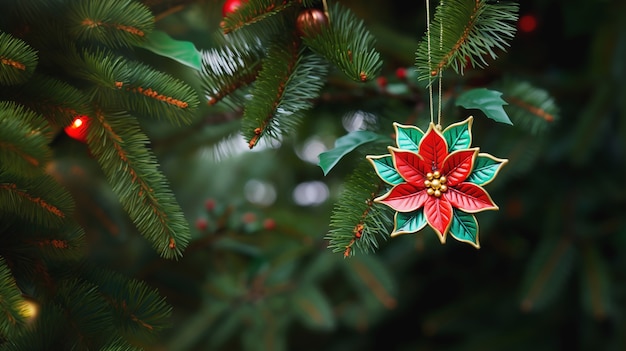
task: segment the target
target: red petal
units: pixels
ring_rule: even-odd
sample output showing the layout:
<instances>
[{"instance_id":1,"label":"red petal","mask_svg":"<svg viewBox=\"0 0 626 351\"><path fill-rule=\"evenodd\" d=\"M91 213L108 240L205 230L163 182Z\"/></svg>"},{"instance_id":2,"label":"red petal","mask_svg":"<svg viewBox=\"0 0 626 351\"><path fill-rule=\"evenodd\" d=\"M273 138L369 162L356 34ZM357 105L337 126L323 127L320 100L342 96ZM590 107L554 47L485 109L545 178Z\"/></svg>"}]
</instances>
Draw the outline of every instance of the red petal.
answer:
<instances>
[{"instance_id":1,"label":"red petal","mask_svg":"<svg viewBox=\"0 0 626 351\"><path fill-rule=\"evenodd\" d=\"M426 173L431 172L430 165L423 161L419 155L413 152L393 148L389 148L390 151L394 160L395 167L398 172L406 181L422 188L424 188L424 182L426 179Z\"/></svg>"},{"instance_id":2,"label":"red petal","mask_svg":"<svg viewBox=\"0 0 626 351\"><path fill-rule=\"evenodd\" d=\"M463 181L468 177L472 170L475 158L478 152L478 148L471 148L473 149L459 150L448 155L448 157L444 160L441 173L447 177L447 186L455 186Z\"/></svg>"},{"instance_id":3,"label":"red petal","mask_svg":"<svg viewBox=\"0 0 626 351\"><path fill-rule=\"evenodd\" d=\"M418 153L427 164L434 170L438 170L442 168L443 161L447 157L448 153L447 149L448 149L445 139L434 127L432 123L428 130L421 140Z\"/></svg>"},{"instance_id":4,"label":"red petal","mask_svg":"<svg viewBox=\"0 0 626 351\"><path fill-rule=\"evenodd\" d=\"M421 208L430 196L426 192L423 186L421 188L409 183L402 183L393 187L389 192L382 196L375 199L375 201L383 203L395 210L401 212L411 212Z\"/></svg>"},{"instance_id":5,"label":"red petal","mask_svg":"<svg viewBox=\"0 0 626 351\"><path fill-rule=\"evenodd\" d=\"M430 198L424 205L424 213L429 224L441 237L440 240L445 243L445 236L451 223L453 212L453 207L444 197L438 198L430 196Z\"/></svg>"},{"instance_id":6,"label":"red petal","mask_svg":"<svg viewBox=\"0 0 626 351\"><path fill-rule=\"evenodd\" d=\"M498 209L498 206L493 201L487 192L481 187L472 183L464 182L466 183L461 183L454 187L449 187L447 191L443 195L452 205L454 207L469 213L473 213L485 210L494 209Z\"/></svg>"}]
</instances>

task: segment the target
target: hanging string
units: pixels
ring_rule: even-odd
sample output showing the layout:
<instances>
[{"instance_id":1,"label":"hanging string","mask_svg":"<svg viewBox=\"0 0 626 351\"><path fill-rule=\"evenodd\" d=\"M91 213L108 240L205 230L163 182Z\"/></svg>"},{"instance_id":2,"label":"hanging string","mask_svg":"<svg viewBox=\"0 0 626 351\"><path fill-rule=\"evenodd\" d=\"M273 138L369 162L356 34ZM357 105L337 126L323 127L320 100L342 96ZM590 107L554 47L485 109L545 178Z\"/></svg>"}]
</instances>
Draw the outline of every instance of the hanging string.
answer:
<instances>
[{"instance_id":1,"label":"hanging string","mask_svg":"<svg viewBox=\"0 0 626 351\"><path fill-rule=\"evenodd\" d=\"M427 40L428 62L428 67L430 72L432 72L431 55L431 50L430 27L430 8L429 1L431 0L426 0L426 15L427 19L426 24ZM429 90L429 95L430 117L430 123L434 123L433 97L432 78L429 78L429 82L428 86Z\"/></svg>"},{"instance_id":2,"label":"hanging string","mask_svg":"<svg viewBox=\"0 0 626 351\"><path fill-rule=\"evenodd\" d=\"M439 129L441 129L442 117L442 83L443 69L440 69L438 73L438 112L437 125ZM443 50L442 46L443 36L443 23L444 22L440 21L440 34L439 41L440 47L438 49ZM440 8L442 9L444 0L440 0Z\"/></svg>"}]
</instances>

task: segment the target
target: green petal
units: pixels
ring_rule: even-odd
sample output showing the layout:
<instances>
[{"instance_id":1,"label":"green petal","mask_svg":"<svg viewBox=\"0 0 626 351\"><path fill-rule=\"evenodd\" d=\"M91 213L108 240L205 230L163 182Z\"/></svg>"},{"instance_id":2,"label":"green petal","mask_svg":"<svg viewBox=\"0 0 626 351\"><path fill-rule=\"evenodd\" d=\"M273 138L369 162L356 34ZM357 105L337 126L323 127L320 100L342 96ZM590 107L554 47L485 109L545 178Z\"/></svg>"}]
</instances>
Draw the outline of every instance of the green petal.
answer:
<instances>
[{"instance_id":1,"label":"green petal","mask_svg":"<svg viewBox=\"0 0 626 351\"><path fill-rule=\"evenodd\" d=\"M394 220L395 224L393 232L389 235L392 237L403 234L407 234L414 233L422 229L426 226L427 222L424 213L423 208L416 211L408 213L396 212L395 218Z\"/></svg>"},{"instance_id":2,"label":"green petal","mask_svg":"<svg viewBox=\"0 0 626 351\"><path fill-rule=\"evenodd\" d=\"M422 130L417 127L409 125L402 125L394 122L394 127L396 131L396 141L397 147L404 150L408 150L418 152L418 146L424 134Z\"/></svg>"},{"instance_id":3,"label":"green petal","mask_svg":"<svg viewBox=\"0 0 626 351\"><path fill-rule=\"evenodd\" d=\"M471 127L473 120L471 116L464 121L452 124L446 128L443 132L444 137L448 145L448 152L452 153L451 152L462 149L466 149L470 147L472 138L471 131Z\"/></svg>"},{"instance_id":4,"label":"green petal","mask_svg":"<svg viewBox=\"0 0 626 351\"><path fill-rule=\"evenodd\" d=\"M457 240L462 242L466 242L478 248L479 248L478 235L478 223L474 215L455 209L453 211L453 215L449 231L452 236Z\"/></svg>"},{"instance_id":5,"label":"green petal","mask_svg":"<svg viewBox=\"0 0 626 351\"><path fill-rule=\"evenodd\" d=\"M474 162L474 166L472 171L465 181L479 185L484 185L492 181L495 177L503 165L509 161L505 159L501 159L497 158L485 153L479 153L476 158Z\"/></svg>"},{"instance_id":6,"label":"green petal","mask_svg":"<svg viewBox=\"0 0 626 351\"><path fill-rule=\"evenodd\" d=\"M394 167L393 160L391 155L383 155L381 156L367 156L367 159L371 162L380 178L387 183L391 185L395 185L404 182L404 180Z\"/></svg>"}]
</instances>

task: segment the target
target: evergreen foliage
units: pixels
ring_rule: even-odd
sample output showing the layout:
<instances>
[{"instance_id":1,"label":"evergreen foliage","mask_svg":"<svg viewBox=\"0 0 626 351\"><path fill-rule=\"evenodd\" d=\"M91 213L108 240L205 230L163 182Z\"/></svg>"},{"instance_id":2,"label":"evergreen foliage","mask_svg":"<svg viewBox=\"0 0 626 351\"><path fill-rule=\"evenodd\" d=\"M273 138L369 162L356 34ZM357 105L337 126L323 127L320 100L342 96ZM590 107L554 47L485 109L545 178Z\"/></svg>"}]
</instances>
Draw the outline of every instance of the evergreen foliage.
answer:
<instances>
[{"instance_id":1,"label":"evergreen foliage","mask_svg":"<svg viewBox=\"0 0 626 351\"><path fill-rule=\"evenodd\" d=\"M623 189L626 91L620 83L625 80L626 32L623 1L539 0L518 3L450 0L439 1L427 35L416 37L424 22L423 3L299 0L249 0L223 19L219 1L175 0L116 1L8 0L0 17L0 312L0 350L469 350L626 349L626 319L623 315L626 229L622 216L625 200ZM411 150L418 128L396 129L398 124L428 129L432 98L441 98L442 127L472 116L472 145L509 161L487 189L501 210L479 215L481 251L453 241L443 246L428 226L415 235L389 236L395 219L389 208L371 201L391 187L379 178L365 156L385 154L397 135ZM303 9L329 10L329 25L319 32L297 33L297 16ZM91 117L86 144L70 139L62 130L77 116ZM176 50L193 51L190 41L202 48L202 67L180 65ZM144 43L155 30L168 34L168 53L160 53ZM459 107L460 95L483 90L490 93L470 109ZM493 110L508 116L514 125L494 123ZM249 151L262 138L276 138L282 141ZM439 78L442 90L430 95Z\"/></svg>"},{"instance_id":2,"label":"evergreen foliage","mask_svg":"<svg viewBox=\"0 0 626 351\"><path fill-rule=\"evenodd\" d=\"M203 53L203 68L201 77L210 105L214 104L229 96L228 103L240 103L244 110L242 132L251 150L264 137L278 138L294 131L304 113L313 106L311 102L319 96L328 74L328 62L340 68L346 75L357 81L371 80L377 73L382 63L374 47L374 40L365 27L347 8L334 4L328 10L328 24L322 25L319 33L305 28L303 34L297 31L298 14L306 8L312 8L318 4L292 1L258 0L243 2L237 10L227 15L220 24L222 32L227 36L223 47L208 50ZM234 93L243 85L254 85L250 92L250 99L243 100ZM220 52L226 54L231 60L216 57ZM262 53L259 47L265 48Z\"/></svg>"},{"instance_id":3,"label":"evergreen foliage","mask_svg":"<svg viewBox=\"0 0 626 351\"><path fill-rule=\"evenodd\" d=\"M199 104L196 92L187 84L165 73L133 59L133 47L140 44L154 27L154 18L149 8L138 1L65 1L44 2L35 1L6 4L0 23L0 89L2 98L0 104L0 235L3 243L0 252L2 314L9 316L0 329L0 350L97 349L136 349L132 345L161 330L170 313L169 307L155 291L151 291L142 283L109 272L87 279L90 272L71 269L72 264L80 266L86 252L86 238L74 215L76 197L59 183L56 171L59 140L64 139L63 130L78 116L88 116L90 121L86 148L100 165L119 201L138 230L163 258L179 258L189 241L188 223L148 145L150 141L141 130L139 119L153 117L178 125L191 123ZM38 309L36 323L27 322L26 296Z\"/></svg>"},{"instance_id":4,"label":"evergreen foliage","mask_svg":"<svg viewBox=\"0 0 626 351\"><path fill-rule=\"evenodd\" d=\"M418 71L418 79L432 81L439 73L451 66L458 74L463 74L465 67L483 67L487 65L486 54L493 60L498 56L495 50L505 50L516 31L514 23L517 19L518 4L511 2L505 2L481 0L472 1L458 0L443 1L438 5L433 19L416 52L416 64Z\"/></svg>"}]
</instances>

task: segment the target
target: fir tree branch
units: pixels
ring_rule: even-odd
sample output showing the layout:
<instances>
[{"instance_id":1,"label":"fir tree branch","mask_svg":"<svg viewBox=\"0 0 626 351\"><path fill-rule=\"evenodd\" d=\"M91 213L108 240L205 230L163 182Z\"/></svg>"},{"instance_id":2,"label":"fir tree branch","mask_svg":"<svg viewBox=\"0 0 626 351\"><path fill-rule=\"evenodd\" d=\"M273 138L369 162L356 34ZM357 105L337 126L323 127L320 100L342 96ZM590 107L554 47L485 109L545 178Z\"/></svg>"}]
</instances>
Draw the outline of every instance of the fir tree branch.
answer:
<instances>
[{"instance_id":1,"label":"fir tree branch","mask_svg":"<svg viewBox=\"0 0 626 351\"><path fill-rule=\"evenodd\" d=\"M382 66L382 61L379 54L375 48L375 39L364 26L364 22L347 9L337 3L329 8L330 24L322 28L319 33L312 33L303 37L304 43L317 53L323 56L343 71L351 79L362 82L373 79L378 73Z\"/></svg>"},{"instance_id":2,"label":"fir tree branch","mask_svg":"<svg viewBox=\"0 0 626 351\"><path fill-rule=\"evenodd\" d=\"M228 105L242 105L244 101L242 97L236 97L235 91L254 82L261 68L261 57L262 53L257 48L241 47L230 45L219 48L202 51L202 67L201 76L203 88L208 100L208 105L214 105L227 97L232 98L225 103Z\"/></svg>"},{"instance_id":3,"label":"fir tree branch","mask_svg":"<svg viewBox=\"0 0 626 351\"><path fill-rule=\"evenodd\" d=\"M182 81L139 62L128 61L121 57L101 51L95 53L85 52L83 66L75 74L96 84L99 88L91 93L100 104L112 109L123 110L149 117L161 118L166 117L173 123L179 125L189 123L200 103L198 95L195 90Z\"/></svg>"},{"instance_id":4,"label":"fir tree branch","mask_svg":"<svg viewBox=\"0 0 626 351\"><path fill-rule=\"evenodd\" d=\"M392 214L386 206L372 202L376 197L385 190L385 185L379 178L368 162L363 158L345 182L345 187L335 205L330 221L330 230L326 237L329 242L328 247L334 252L342 252L345 258L354 255L358 251L365 253L374 251L378 246L377 236L390 234L392 223Z\"/></svg>"},{"instance_id":5,"label":"fir tree branch","mask_svg":"<svg viewBox=\"0 0 626 351\"><path fill-rule=\"evenodd\" d=\"M486 0L449 0L438 6L433 20L430 25L431 30L425 34L417 49L416 56L416 63L418 74L418 80L432 80L441 71L451 66L457 73L462 74L468 62L474 67L483 67L488 64L483 55L488 55L494 60L497 56L493 48L505 50L516 31L514 23L517 19L518 5L514 3L500 2L491 3ZM430 34L430 51L428 44Z\"/></svg>"},{"instance_id":6,"label":"fir tree branch","mask_svg":"<svg viewBox=\"0 0 626 351\"><path fill-rule=\"evenodd\" d=\"M140 44L153 29L154 25L154 19L150 9L146 6L133 0L119 2L80 0L70 2L66 11L68 30L71 36L82 43L101 43L110 48L126 47Z\"/></svg>"},{"instance_id":7,"label":"fir tree branch","mask_svg":"<svg viewBox=\"0 0 626 351\"><path fill-rule=\"evenodd\" d=\"M523 129L533 134L538 134L544 132L559 119L559 110L553 98L546 90L533 86L530 82L510 77L505 77L496 86L503 94L502 98L510 104L503 106L515 126Z\"/></svg>"},{"instance_id":8,"label":"fir tree branch","mask_svg":"<svg viewBox=\"0 0 626 351\"><path fill-rule=\"evenodd\" d=\"M59 340L66 336L66 332L67 328L66 319L62 311L56 304L50 303L41 306L37 317L30 326L15 334L10 338L11 342L2 344L1 351L40 350L66 349L65 344L69 341L65 340Z\"/></svg>"},{"instance_id":9,"label":"fir tree branch","mask_svg":"<svg viewBox=\"0 0 626 351\"><path fill-rule=\"evenodd\" d=\"M261 137L267 136L274 137L291 132L300 120L303 111L309 109L312 105L311 99L316 97L322 88L327 71L326 63L317 55L311 52L303 52L295 41L285 47L281 44L276 44L270 47L267 57L263 60L263 68L259 74L252 93L253 98L245 106L242 129L251 149L257 144Z\"/></svg>"},{"instance_id":10,"label":"fir tree branch","mask_svg":"<svg viewBox=\"0 0 626 351\"><path fill-rule=\"evenodd\" d=\"M24 300L9 268L4 258L0 256L0 329L0 337L11 339L25 327L26 322L22 312Z\"/></svg>"},{"instance_id":11,"label":"fir tree branch","mask_svg":"<svg viewBox=\"0 0 626 351\"><path fill-rule=\"evenodd\" d=\"M60 228L67 218L71 215L73 208L73 204L69 195L64 189L60 188L54 180L47 176L43 176L32 178L24 178L20 176L12 174L0 169L0 207L3 220L7 220L7 216L16 216L37 224L50 228Z\"/></svg>"},{"instance_id":12,"label":"fir tree branch","mask_svg":"<svg viewBox=\"0 0 626 351\"><path fill-rule=\"evenodd\" d=\"M80 258L84 255L85 243L84 232L82 228L77 225L67 225L56 231L50 231L49 229L35 228L28 233L24 233L22 241L30 248L35 247L39 252L39 256L57 261L62 260L76 260Z\"/></svg>"},{"instance_id":13,"label":"fir tree branch","mask_svg":"<svg viewBox=\"0 0 626 351\"><path fill-rule=\"evenodd\" d=\"M23 107L12 102L8 102L0 101L0 169L17 174L32 176L39 175L46 163L50 160L52 153L48 145L51 140L51 132L47 122L39 115Z\"/></svg>"},{"instance_id":14,"label":"fir tree branch","mask_svg":"<svg viewBox=\"0 0 626 351\"><path fill-rule=\"evenodd\" d=\"M160 295L157 290L138 280L125 277L118 273L99 269L89 269L84 271L87 280L97 285L100 292L113 310L114 322L117 327L123 331L123 336L129 339L142 339L146 341L154 340L155 334L169 326L172 309Z\"/></svg>"},{"instance_id":15,"label":"fir tree branch","mask_svg":"<svg viewBox=\"0 0 626 351\"><path fill-rule=\"evenodd\" d=\"M91 128L87 140L91 151L103 170L124 208L139 230L164 258L179 258L189 241L190 234L188 225L179 206L168 188L166 179L158 169L155 157L145 145L148 141L147 137L142 133L135 118L125 113L107 113L106 117L100 110L92 120Z\"/></svg>"},{"instance_id":16,"label":"fir tree branch","mask_svg":"<svg viewBox=\"0 0 626 351\"><path fill-rule=\"evenodd\" d=\"M0 85L12 85L25 82L31 77L38 63L38 57L35 50L22 40L15 38L9 34L0 31Z\"/></svg>"},{"instance_id":17,"label":"fir tree branch","mask_svg":"<svg viewBox=\"0 0 626 351\"><path fill-rule=\"evenodd\" d=\"M108 304L100 294L96 285L86 282L79 278L60 280L53 300L62 310L68 321L68 328L67 332L72 334L66 336L68 345L68 349L97 349L99 344L105 334L109 337L116 334L112 324L113 320Z\"/></svg>"},{"instance_id":18,"label":"fir tree branch","mask_svg":"<svg viewBox=\"0 0 626 351\"><path fill-rule=\"evenodd\" d=\"M232 32L238 31L247 26L263 21L266 25L272 21L267 19L275 16L280 13L294 6L297 1L269 0L242 1L242 5L234 12L227 15L222 21L221 26L224 34L228 34ZM266 28L273 27L279 30L280 26L266 26ZM259 35L260 37L264 37L263 35Z\"/></svg>"},{"instance_id":19,"label":"fir tree branch","mask_svg":"<svg viewBox=\"0 0 626 351\"><path fill-rule=\"evenodd\" d=\"M49 123L58 128L62 128L69 125L77 115L91 115L92 113L89 103L89 98L84 92L60 80L39 74L35 74L29 81L19 87L21 88L14 94L15 100L34 111L42 115L47 119Z\"/></svg>"}]
</instances>

